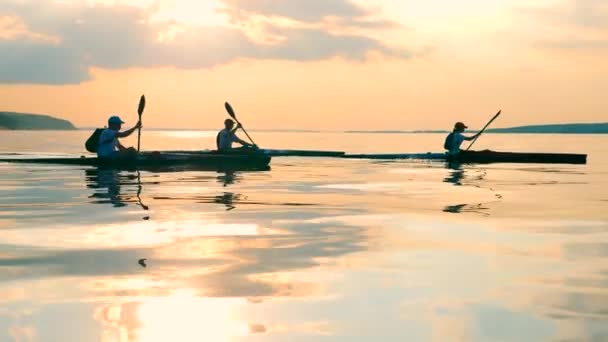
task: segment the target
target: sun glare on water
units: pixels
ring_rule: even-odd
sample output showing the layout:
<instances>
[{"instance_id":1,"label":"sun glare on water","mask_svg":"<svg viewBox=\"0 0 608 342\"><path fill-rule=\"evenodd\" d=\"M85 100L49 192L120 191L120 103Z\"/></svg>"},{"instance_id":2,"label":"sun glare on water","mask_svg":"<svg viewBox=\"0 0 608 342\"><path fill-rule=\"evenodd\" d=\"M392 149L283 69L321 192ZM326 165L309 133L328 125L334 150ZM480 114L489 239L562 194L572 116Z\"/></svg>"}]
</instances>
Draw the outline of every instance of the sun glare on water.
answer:
<instances>
[{"instance_id":1,"label":"sun glare on water","mask_svg":"<svg viewBox=\"0 0 608 342\"><path fill-rule=\"evenodd\" d=\"M238 321L234 316L236 310L239 305L238 299L224 298L199 298L188 292L179 292L170 297L155 299L145 302L139 307L138 314L142 325L138 335L141 342L187 341L228 341L237 336L242 336L248 334L248 326L244 323Z\"/></svg>"},{"instance_id":2,"label":"sun glare on water","mask_svg":"<svg viewBox=\"0 0 608 342\"><path fill-rule=\"evenodd\" d=\"M134 311L135 317L126 326L122 323L120 335L124 337L129 336L126 340L141 342L155 342L178 341L184 342L195 341L230 341L238 337L246 336L249 332L248 324L239 320L237 316L239 310L244 303L242 299L234 298L202 298L195 295L193 291L187 290L180 290L167 297L152 298L146 299L139 303ZM126 314L119 305L107 309L107 315L110 320L116 321ZM113 340L112 336L117 336L106 331L107 340Z\"/></svg>"}]
</instances>

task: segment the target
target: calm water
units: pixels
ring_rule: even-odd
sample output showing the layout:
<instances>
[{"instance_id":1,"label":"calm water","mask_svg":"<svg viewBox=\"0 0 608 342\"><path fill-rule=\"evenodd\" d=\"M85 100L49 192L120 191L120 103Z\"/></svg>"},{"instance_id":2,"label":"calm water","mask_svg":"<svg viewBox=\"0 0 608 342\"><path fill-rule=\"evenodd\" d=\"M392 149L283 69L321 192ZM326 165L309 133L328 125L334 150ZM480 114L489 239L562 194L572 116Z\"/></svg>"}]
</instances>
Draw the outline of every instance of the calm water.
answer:
<instances>
[{"instance_id":1,"label":"calm water","mask_svg":"<svg viewBox=\"0 0 608 342\"><path fill-rule=\"evenodd\" d=\"M514 151L556 151L589 153L588 165L498 164L451 169L440 163L406 161L392 162L330 159L274 158L271 171L226 173L206 172L163 173L102 171L84 167L0 164L0 341L534 341L607 341L608 333L608 136L486 135L477 142L475 147ZM439 150L444 136L317 133L251 133L261 147L338 149L353 152L415 152ZM15 152L80 154L88 132L0 132L0 153ZM213 132L144 132L142 146L146 149L192 149L213 147ZM140 258L147 258L147 268L137 264Z\"/></svg>"}]
</instances>

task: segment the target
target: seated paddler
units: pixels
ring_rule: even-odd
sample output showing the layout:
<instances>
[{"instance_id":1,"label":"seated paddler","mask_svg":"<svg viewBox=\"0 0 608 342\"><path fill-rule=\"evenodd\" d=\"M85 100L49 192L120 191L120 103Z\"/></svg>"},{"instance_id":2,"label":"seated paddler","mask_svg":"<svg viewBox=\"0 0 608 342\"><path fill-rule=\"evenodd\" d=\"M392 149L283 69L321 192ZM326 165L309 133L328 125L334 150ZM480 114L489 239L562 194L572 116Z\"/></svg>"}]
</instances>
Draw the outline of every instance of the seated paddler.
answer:
<instances>
[{"instance_id":1,"label":"seated paddler","mask_svg":"<svg viewBox=\"0 0 608 342\"><path fill-rule=\"evenodd\" d=\"M134 156L137 154L137 150L132 147L124 147L120 142L118 138L124 138L129 136L136 130L141 127L141 121L138 121L135 126L122 132L120 131L124 122L117 116L111 116L108 121L108 128L104 129L101 134L99 140L99 144L97 150L98 157L103 158L126 158Z\"/></svg>"},{"instance_id":2,"label":"seated paddler","mask_svg":"<svg viewBox=\"0 0 608 342\"><path fill-rule=\"evenodd\" d=\"M226 152L233 151L239 151L258 148L256 146L241 139L236 135L236 131L241 127L240 123L235 126L235 122L231 119L225 119L224 124L225 128L221 130L218 134L216 138L216 142L218 151ZM232 145L233 143L237 143L243 146L237 148L233 148Z\"/></svg>"},{"instance_id":3,"label":"seated paddler","mask_svg":"<svg viewBox=\"0 0 608 342\"><path fill-rule=\"evenodd\" d=\"M453 132L449 133L445 140L444 145L444 149L446 149L448 154L453 155L460 153L461 152L460 148L464 140L469 141L474 139L481 133L478 133L472 136L467 136L463 135L464 131L468 128L465 124L461 122L457 122L454 126Z\"/></svg>"}]
</instances>

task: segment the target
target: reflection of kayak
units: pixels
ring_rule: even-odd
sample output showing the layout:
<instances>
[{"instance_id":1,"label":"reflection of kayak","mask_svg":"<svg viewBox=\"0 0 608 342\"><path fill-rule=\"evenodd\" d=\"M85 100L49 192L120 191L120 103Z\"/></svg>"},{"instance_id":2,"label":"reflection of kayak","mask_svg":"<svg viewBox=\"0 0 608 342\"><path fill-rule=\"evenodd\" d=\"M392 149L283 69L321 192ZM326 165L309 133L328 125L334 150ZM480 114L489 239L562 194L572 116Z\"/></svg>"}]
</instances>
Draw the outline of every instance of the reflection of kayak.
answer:
<instances>
[{"instance_id":1,"label":"reflection of kayak","mask_svg":"<svg viewBox=\"0 0 608 342\"><path fill-rule=\"evenodd\" d=\"M270 156L254 153L226 154L214 152L199 153L195 154L177 153L144 152L139 154L136 158L123 158L111 159L92 157L57 157L37 158L33 157L29 158L0 158L0 162L20 163L51 164L93 166L118 169L148 169L153 170L157 169L162 170L168 169L209 170L244 170L267 169L271 160Z\"/></svg>"},{"instance_id":2,"label":"reflection of kayak","mask_svg":"<svg viewBox=\"0 0 608 342\"><path fill-rule=\"evenodd\" d=\"M445 153L419 153L397 154L355 154L342 156L344 158L371 159L407 159L438 160L451 162L470 163L544 163L567 164L586 164L587 154L546 153L505 152L485 150L483 151L463 151L457 155L451 156Z\"/></svg>"}]
</instances>

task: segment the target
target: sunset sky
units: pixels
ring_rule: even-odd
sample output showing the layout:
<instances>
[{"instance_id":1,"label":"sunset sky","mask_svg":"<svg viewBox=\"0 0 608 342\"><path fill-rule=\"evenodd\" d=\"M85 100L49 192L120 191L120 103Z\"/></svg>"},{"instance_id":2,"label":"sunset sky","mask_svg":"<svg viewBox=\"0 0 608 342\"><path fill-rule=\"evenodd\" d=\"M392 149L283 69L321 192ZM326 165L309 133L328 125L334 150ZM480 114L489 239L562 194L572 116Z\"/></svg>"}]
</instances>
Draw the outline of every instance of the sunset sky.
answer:
<instances>
[{"instance_id":1,"label":"sunset sky","mask_svg":"<svg viewBox=\"0 0 608 342\"><path fill-rule=\"evenodd\" d=\"M70 120L78 126L103 126L109 114L119 113L129 124L135 123L138 97L145 92L148 102L144 118L144 127L191 128L212 128L221 126L226 116L222 104L229 100L244 123L250 128L337 129L448 129L459 119L473 128L480 128L499 108L504 113L494 127L525 124L608 121L608 1L602 0L424 0L135 0L131 1L41 0L0 0L0 110L49 114Z\"/></svg>"}]
</instances>

